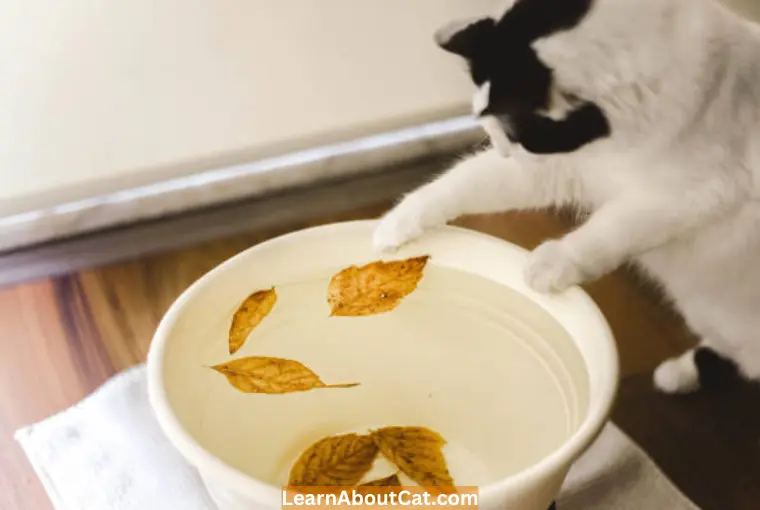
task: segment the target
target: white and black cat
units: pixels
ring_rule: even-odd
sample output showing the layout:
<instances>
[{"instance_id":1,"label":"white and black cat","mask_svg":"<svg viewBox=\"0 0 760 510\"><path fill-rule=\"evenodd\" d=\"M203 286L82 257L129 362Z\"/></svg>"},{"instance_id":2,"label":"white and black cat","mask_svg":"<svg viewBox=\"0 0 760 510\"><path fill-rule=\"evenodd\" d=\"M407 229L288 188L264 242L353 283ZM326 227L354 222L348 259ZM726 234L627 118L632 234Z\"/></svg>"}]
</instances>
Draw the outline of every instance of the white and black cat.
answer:
<instances>
[{"instance_id":1,"label":"white and black cat","mask_svg":"<svg viewBox=\"0 0 760 510\"><path fill-rule=\"evenodd\" d=\"M464 158L443 175L410 194L382 219L374 234L374 245L381 250L393 249L461 215L570 205L590 215L582 225L561 239L547 241L532 253L525 277L534 290L551 292L594 279L626 263L633 262L659 283L701 341L701 345L735 362L744 377L760 380L760 27L739 17L714 0L517 0L497 19L488 18L452 24L435 35L441 47L464 58L477 89L472 105L495 147ZM655 373L655 384L665 392L695 391L700 385L694 350L662 364Z\"/></svg>"}]
</instances>

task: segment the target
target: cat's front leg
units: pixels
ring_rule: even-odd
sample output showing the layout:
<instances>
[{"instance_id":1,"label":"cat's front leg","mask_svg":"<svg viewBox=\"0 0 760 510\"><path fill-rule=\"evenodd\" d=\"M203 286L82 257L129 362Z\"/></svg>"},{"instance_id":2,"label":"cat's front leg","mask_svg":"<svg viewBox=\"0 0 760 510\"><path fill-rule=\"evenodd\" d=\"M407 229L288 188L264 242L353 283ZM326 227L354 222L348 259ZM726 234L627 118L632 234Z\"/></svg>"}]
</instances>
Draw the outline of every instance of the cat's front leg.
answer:
<instances>
[{"instance_id":1,"label":"cat's front leg","mask_svg":"<svg viewBox=\"0 0 760 510\"><path fill-rule=\"evenodd\" d=\"M505 158L492 149L475 154L461 161L437 179L419 188L405 197L399 204L383 217L374 233L373 242L376 249L384 251L394 249L420 236L426 231L442 225L463 215L498 212L509 210L548 207L569 198L567 190L573 188L563 176L563 168L553 168L548 165L521 162L513 158Z\"/></svg>"},{"instance_id":2,"label":"cat's front leg","mask_svg":"<svg viewBox=\"0 0 760 510\"><path fill-rule=\"evenodd\" d=\"M633 257L677 239L687 237L694 231L734 211L741 203L743 192L741 188L721 183L710 182L691 189L630 194L611 201L592 214L587 222L561 239L547 242L535 249L526 270L526 280L531 287L540 292L559 292L571 286L595 279L615 269Z\"/></svg>"},{"instance_id":3,"label":"cat's front leg","mask_svg":"<svg viewBox=\"0 0 760 510\"><path fill-rule=\"evenodd\" d=\"M449 219L448 210L452 209L452 199L441 192L448 185L443 181L445 177L423 186L409 194L382 218L374 232L372 241L375 249L381 251L389 251L397 248L421 236L425 231L446 223Z\"/></svg>"},{"instance_id":4,"label":"cat's front leg","mask_svg":"<svg viewBox=\"0 0 760 510\"><path fill-rule=\"evenodd\" d=\"M531 253L525 271L525 281L532 289L544 293L559 292L584 281L589 277L583 270L581 264L577 259L577 255L571 252L569 244L561 240L550 240L540 245Z\"/></svg>"}]
</instances>

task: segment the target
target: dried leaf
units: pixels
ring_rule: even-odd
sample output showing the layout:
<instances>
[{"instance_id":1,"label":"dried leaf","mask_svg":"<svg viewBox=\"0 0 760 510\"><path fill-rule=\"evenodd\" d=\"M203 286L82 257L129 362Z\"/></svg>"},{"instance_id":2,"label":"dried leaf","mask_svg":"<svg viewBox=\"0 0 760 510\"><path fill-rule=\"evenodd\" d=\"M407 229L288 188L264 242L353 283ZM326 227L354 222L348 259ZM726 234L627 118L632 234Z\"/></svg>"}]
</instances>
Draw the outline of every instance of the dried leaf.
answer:
<instances>
[{"instance_id":1,"label":"dried leaf","mask_svg":"<svg viewBox=\"0 0 760 510\"><path fill-rule=\"evenodd\" d=\"M337 273L331 280L328 287L328 302L331 308L331 316L360 316L384 313L392 310L408 295L415 290L422 276L429 257L425 256L388 262L376 261L361 267L351 266Z\"/></svg>"},{"instance_id":2,"label":"dried leaf","mask_svg":"<svg viewBox=\"0 0 760 510\"><path fill-rule=\"evenodd\" d=\"M410 478L420 485L427 487L453 487L454 481L449 473L442 449L446 442L438 433L423 427L386 427L372 432L372 436L380 452Z\"/></svg>"},{"instance_id":3,"label":"dried leaf","mask_svg":"<svg viewBox=\"0 0 760 510\"><path fill-rule=\"evenodd\" d=\"M360 485L363 487L400 487L401 485L398 475L395 473L387 477L370 481Z\"/></svg>"},{"instance_id":4,"label":"dried leaf","mask_svg":"<svg viewBox=\"0 0 760 510\"><path fill-rule=\"evenodd\" d=\"M311 370L300 362L286 359L258 356L253 356L235 360L225 363L210 367L226 376L230 384L242 392L249 393L283 394L287 393L307 391L320 388L347 388L358 386L359 383L327 385Z\"/></svg>"},{"instance_id":5,"label":"dried leaf","mask_svg":"<svg viewBox=\"0 0 760 510\"><path fill-rule=\"evenodd\" d=\"M353 488L359 494L373 494L400 493L403 489L399 478L397 474L394 474L387 477L370 481Z\"/></svg>"},{"instance_id":6,"label":"dried leaf","mask_svg":"<svg viewBox=\"0 0 760 510\"><path fill-rule=\"evenodd\" d=\"M271 289L258 291L252 294L245 299L234 314L229 331L229 353L234 354L242 347L251 332L272 310L277 300L277 295L273 286Z\"/></svg>"},{"instance_id":7,"label":"dried leaf","mask_svg":"<svg viewBox=\"0 0 760 510\"><path fill-rule=\"evenodd\" d=\"M303 452L291 469L289 480L289 486L310 486L314 487L337 486L355 486L371 468L378 452L378 448L370 435L351 434L328 437L319 441Z\"/></svg>"}]
</instances>

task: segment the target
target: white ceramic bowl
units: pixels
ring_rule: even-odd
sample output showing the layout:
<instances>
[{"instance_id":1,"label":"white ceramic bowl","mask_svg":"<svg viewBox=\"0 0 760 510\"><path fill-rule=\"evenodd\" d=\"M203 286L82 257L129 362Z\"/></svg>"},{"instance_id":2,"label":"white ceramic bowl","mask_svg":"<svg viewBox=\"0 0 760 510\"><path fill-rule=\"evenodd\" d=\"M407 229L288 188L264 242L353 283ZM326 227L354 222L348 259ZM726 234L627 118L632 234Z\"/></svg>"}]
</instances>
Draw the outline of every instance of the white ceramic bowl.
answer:
<instances>
[{"instance_id":1,"label":"white ceramic bowl","mask_svg":"<svg viewBox=\"0 0 760 510\"><path fill-rule=\"evenodd\" d=\"M610 329L594 302L578 287L553 297L534 293L522 283L527 251L494 237L455 227L442 228L386 257L373 252L370 241L375 221L359 221L316 227L279 237L251 248L215 268L184 292L167 312L155 335L148 358L150 399L157 419L169 440L198 472L221 510L281 509L281 486L286 483L289 467L303 449L324 436L386 425L416 425L432 427L448 440L444 452L457 485L479 485L481 509L545 510L556 497L570 467L603 429L616 393L618 376L617 352ZM397 259L419 255L431 255L419 288L390 313L369 317L328 317L325 287L330 276L344 267L363 264L380 258ZM244 394L232 388L210 365L253 354L297 359L312 368L328 384L360 382L352 389L323 389L286 395ZM240 301L252 291L274 285L278 290L278 304L233 357L227 352L227 333L231 316ZM379 464L374 475L387 474L388 465Z\"/></svg>"}]
</instances>

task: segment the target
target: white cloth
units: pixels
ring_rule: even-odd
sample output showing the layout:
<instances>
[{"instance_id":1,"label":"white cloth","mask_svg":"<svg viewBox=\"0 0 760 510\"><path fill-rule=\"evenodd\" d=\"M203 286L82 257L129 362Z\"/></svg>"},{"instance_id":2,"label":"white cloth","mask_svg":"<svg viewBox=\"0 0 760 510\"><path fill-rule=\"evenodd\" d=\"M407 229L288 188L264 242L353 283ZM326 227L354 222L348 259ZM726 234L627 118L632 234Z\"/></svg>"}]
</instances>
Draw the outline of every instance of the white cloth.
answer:
<instances>
[{"instance_id":1,"label":"white cloth","mask_svg":"<svg viewBox=\"0 0 760 510\"><path fill-rule=\"evenodd\" d=\"M45 488L56 510L216 510L197 475L165 438L153 416L147 397L145 367L141 365L119 374L77 405L38 423L19 430L16 436ZM599 438L571 470L558 503L558 510L699 510L664 476L651 459L613 424L609 424Z\"/></svg>"}]
</instances>

